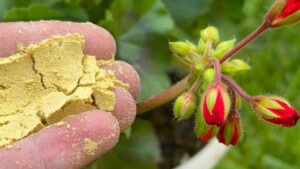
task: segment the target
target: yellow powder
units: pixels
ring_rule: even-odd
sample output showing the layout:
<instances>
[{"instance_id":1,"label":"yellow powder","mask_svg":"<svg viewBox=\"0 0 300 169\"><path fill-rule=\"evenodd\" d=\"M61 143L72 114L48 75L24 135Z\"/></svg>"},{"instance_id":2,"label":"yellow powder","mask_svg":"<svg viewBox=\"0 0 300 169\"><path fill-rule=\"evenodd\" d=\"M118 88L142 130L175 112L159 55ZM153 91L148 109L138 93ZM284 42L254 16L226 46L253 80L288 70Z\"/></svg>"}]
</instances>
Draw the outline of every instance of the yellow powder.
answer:
<instances>
[{"instance_id":1,"label":"yellow powder","mask_svg":"<svg viewBox=\"0 0 300 169\"><path fill-rule=\"evenodd\" d=\"M0 147L6 146L12 143L44 128L51 124L56 123L69 116L82 112L95 109L99 109L107 111L113 111L115 103L114 93L112 91L119 81L115 79L113 72L104 70L98 67L99 62L92 56L83 54L84 40L79 34L70 34L63 36L55 36L36 45L32 45L27 48L22 48L20 52L9 57L0 59Z\"/></svg>"},{"instance_id":2,"label":"yellow powder","mask_svg":"<svg viewBox=\"0 0 300 169\"><path fill-rule=\"evenodd\" d=\"M93 141L88 138L85 138L84 141L84 148L83 148L85 153L88 155L94 155L96 150L97 150L98 144L97 142Z\"/></svg>"}]
</instances>

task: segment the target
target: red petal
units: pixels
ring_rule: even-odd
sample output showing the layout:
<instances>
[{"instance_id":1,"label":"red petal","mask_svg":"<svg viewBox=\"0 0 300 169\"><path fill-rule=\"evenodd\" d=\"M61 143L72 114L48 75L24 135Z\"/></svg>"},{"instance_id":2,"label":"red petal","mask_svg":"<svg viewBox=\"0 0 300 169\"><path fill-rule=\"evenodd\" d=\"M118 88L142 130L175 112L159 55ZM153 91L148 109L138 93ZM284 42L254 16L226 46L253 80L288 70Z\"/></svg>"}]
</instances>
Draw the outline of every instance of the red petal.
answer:
<instances>
[{"instance_id":1,"label":"red petal","mask_svg":"<svg viewBox=\"0 0 300 169\"><path fill-rule=\"evenodd\" d=\"M286 4L285 5L284 10L283 8L282 12L278 18L278 19L282 19L285 18L294 13L300 9L300 1L298 0L288 0Z\"/></svg>"},{"instance_id":2,"label":"red petal","mask_svg":"<svg viewBox=\"0 0 300 169\"><path fill-rule=\"evenodd\" d=\"M224 134L225 128L225 126L226 124L222 126L219 130L217 137L218 141L224 144L226 144L225 141L225 137L224 136L225 132Z\"/></svg>"},{"instance_id":3,"label":"red petal","mask_svg":"<svg viewBox=\"0 0 300 169\"><path fill-rule=\"evenodd\" d=\"M220 88L217 93L216 103L215 103L212 113L215 117L215 124L220 127L222 125L225 123L225 114L224 110L225 111L223 98L221 93Z\"/></svg>"},{"instance_id":4,"label":"red petal","mask_svg":"<svg viewBox=\"0 0 300 169\"><path fill-rule=\"evenodd\" d=\"M271 123L284 126L286 127L290 127L295 126L297 122L299 119L300 118L298 113L294 113L293 115L289 116L283 116L279 118L271 119L269 119L262 117L263 119Z\"/></svg>"},{"instance_id":5,"label":"red petal","mask_svg":"<svg viewBox=\"0 0 300 169\"><path fill-rule=\"evenodd\" d=\"M239 135L238 130L236 125L234 125L234 129L232 130L234 130L232 138L230 142L231 145L236 145L238 141L239 137Z\"/></svg>"},{"instance_id":6,"label":"red petal","mask_svg":"<svg viewBox=\"0 0 300 169\"><path fill-rule=\"evenodd\" d=\"M213 126L207 131L208 132L204 134L201 138L202 141L205 142L209 140L209 138L210 140L213 135Z\"/></svg>"}]
</instances>

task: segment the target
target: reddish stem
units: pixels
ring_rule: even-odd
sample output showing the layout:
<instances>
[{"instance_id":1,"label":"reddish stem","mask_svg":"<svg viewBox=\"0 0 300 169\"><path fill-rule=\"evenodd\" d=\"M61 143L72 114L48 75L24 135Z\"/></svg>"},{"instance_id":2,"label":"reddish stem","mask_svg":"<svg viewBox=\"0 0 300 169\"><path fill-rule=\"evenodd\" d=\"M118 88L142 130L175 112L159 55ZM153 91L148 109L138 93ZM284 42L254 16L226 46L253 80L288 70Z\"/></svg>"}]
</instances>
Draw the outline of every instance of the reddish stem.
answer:
<instances>
[{"instance_id":1,"label":"reddish stem","mask_svg":"<svg viewBox=\"0 0 300 169\"><path fill-rule=\"evenodd\" d=\"M269 25L265 20L258 28L244 39L241 41L233 48L228 52L220 59L220 63L222 63L239 51L241 49L244 47L249 43L256 38L268 28L269 28Z\"/></svg>"},{"instance_id":2,"label":"reddish stem","mask_svg":"<svg viewBox=\"0 0 300 169\"><path fill-rule=\"evenodd\" d=\"M139 113L142 113L153 109L164 104L177 97L181 94L187 90L187 86L188 76L186 77L169 88L162 92L141 102L136 105L138 114Z\"/></svg>"},{"instance_id":3,"label":"reddish stem","mask_svg":"<svg viewBox=\"0 0 300 169\"><path fill-rule=\"evenodd\" d=\"M212 57L211 59L210 57L210 61L213 65L215 70L215 81L220 82L221 82L221 70L220 63L218 59Z\"/></svg>"},{"instance_id":4,"label":"reddish stem","mask_svg":"<svg viewBox=\"0 0 300 169\"><path fill-rule=\"evenodd\" d=\"M223 75L221 76L223 81L230 86L238 93L239 93L239 95L249 102L252 103L254 100L254 98L248 94L233 80L230 77Z\"/></svg>"}]
</instances>

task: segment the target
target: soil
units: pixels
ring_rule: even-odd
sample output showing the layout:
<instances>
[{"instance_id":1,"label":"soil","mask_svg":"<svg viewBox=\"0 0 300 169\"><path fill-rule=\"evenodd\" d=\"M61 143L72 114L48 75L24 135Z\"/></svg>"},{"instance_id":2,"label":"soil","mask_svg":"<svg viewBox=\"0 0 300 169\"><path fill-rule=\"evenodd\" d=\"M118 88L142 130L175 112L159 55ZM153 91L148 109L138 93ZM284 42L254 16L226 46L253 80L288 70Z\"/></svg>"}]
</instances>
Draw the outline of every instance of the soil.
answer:
<instances>
[{"instance_id":1,"label":"soil","mask_svg":"<svg viewBox=\"0 0 300 169\"><path fill-rule=\"evenodd\" d=\"M154 127L160 143L161 152L161 156L157 165L157 169L171 169L178 165L182 162L186 160L190 157L197 153L199 149L201 149L204 145L195 135L193 131L194 123L194 116L189 120L181 122L177 122L172 113L172 104L168 104L150 112L142 117L151 121Z\"/></svg>"},{"instance_id":2,"label":"soil","mask_svg":"<svg viewBox=\"0 0 300 169\"><path fill-rule=\"evenodd\" d=\"M173 100L171 102L160 107L142 116L142 118L146 119L152 122L156 133L160 142L161 154L160 158L157 164L157 169L171 169L177 166L198 152L198 150L202 148L205 144L196 137L194 133L194 121L195 117L191 117L190 119L185 121L179 122L174 118L172 109L173 107Z\"/></svg>"}]
</instances>

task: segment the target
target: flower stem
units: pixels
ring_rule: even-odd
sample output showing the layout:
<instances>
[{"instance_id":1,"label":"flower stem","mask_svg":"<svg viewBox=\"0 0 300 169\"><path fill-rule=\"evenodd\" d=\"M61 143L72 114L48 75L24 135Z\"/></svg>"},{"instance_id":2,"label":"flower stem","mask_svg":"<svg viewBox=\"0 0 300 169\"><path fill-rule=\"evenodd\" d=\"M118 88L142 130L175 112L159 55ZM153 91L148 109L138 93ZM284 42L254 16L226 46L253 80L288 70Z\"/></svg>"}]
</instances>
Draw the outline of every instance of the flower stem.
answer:
<instances>
[{"instance_id":1,"label":"flower stem","mask_svg":"<svg viewBox=\"0 0 300 169\"><path fill-rule=\"evenodd\" d=\"M249 43L256 38L261 34L268 28L269 28L269 25L265 20L258 28L244 39L240 42L233 48L228 52L220 59L220 63L222 63L232 56L237 52L244 47Z\"/></svg>"},{"instance_id":2,"label":"flower stem","mask_svg":"<svg viewBox=\"0 0 300 169\"><path fill-rule=\"evenodd\" d=\"M202 81L203 76L201 74L196 80L189 90L189 92L194 93L195 93Z\"/></svg>"},{"instance_id":3,"label":"flower stem","mask_svg":"<svg viewBox=\"0 0 300 169\"><path fill-rule=\"evenodd\" d=\"M220 63L218 59L212 57L211 59L210 57L210 61L213 65L215 70L215 81L220 82L221 82L221 70Z\"/></svg>"},{"instance_id":4,"label":"flower stem","mask_svg":"<svg viewBox=\"0 0 300 169\"><path fill-rule=\"evenodd\" d=\"M229 77L224 75L221 76L223 81L230 86L238 93L239 93L239 95L249 102L252 103L254 100L254 98L248 94L235 82Z\"/></svg>"},{"instance_id":5,"label":"flower stem","mask_svg":"<svg viewBox=\"0 0 300 169\"><path fill-rule=\"evenodd\" d=\"M190 67L190 64L181 57L176 54L174 54L174 55L178 61L187 67Z\"/></svg>"},{"instance_id":6,"label":"flower stem","mask_svg":"<svg viewBox=\"0 0 300 169\"><path fill-rule=\"evenodd\" d=\"M209 51L211 50L212 46L212 42L210 41L209 40L206 44L206 46L203 56L206 57L209 55Z\"/></svg>"},{"instance_id":7,"label":"flower stem","mask_svg":"<svg viewBox=\"0 0 300 169\"><path fill-rule=\"evenodd\" d=\"M142 101L136 105L138 114L139 113L143 113L145 112L153 109L164 104L177 97L181 94L187 90L187 86L188 76L186 76L186 77L169 88L162 92L154 96Z\"/></svg>"}]
</instances>

